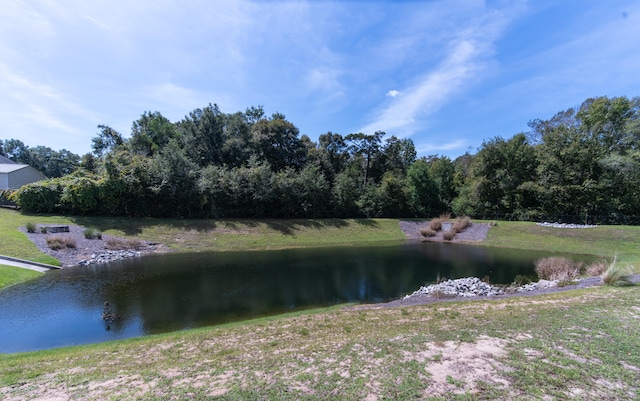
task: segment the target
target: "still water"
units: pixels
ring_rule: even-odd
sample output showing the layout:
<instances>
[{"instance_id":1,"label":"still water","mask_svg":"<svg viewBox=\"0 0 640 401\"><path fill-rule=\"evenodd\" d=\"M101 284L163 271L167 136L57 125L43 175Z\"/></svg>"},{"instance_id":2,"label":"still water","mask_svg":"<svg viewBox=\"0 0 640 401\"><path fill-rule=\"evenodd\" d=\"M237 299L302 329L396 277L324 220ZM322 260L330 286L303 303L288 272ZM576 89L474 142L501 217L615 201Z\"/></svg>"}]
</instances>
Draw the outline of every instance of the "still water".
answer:
<instances>
[{"instance_id":1,"label":"still water","mask_svg":"<svg viewBox=\"0 0 640 401\"><path fill-rule=\"evenodd\" d=\"M371 303L391 300L412 292L425 283L434 282L437 278L489 277L492 283L510 283L517 274L535 275L533 261L547 255L540 252L489 248L446 243L404 243L375 246L238 252L155 255L103 265L68 268L49 272L37 279L0 290L0 353L9 353L107 341L223 323L307 308L353 302ZM105 322L103 315L106 309L115 317L112 322Z\"/></svg>"}]
</instances>

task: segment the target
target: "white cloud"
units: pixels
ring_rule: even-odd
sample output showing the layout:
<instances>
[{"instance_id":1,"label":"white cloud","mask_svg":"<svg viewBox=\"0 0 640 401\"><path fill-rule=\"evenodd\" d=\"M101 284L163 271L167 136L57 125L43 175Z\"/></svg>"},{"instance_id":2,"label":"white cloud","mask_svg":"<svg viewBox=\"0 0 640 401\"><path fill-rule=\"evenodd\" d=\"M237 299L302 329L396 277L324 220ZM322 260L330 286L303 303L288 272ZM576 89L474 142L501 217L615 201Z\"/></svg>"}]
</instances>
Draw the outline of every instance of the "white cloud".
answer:
<instances>
[{"instance_id":1,"label":"white cloud","mask_svg":"<svg viewBox=\"0 0 640 401\"><path fill-rule=\"evenodd\" d=\"M476 58L479 51L478 46L470 41L462 41L455 45L447 58L435 69L422 78L413 86L403 91L404 95L396 100L381 113L379 117L360 130L363 132L368 133L380 130L390 133L404 136L409 135L416 129L416 125L421 117L430 113L445 102L448 96L460 88L465 81L479 66Z\"/></svg>"},{"instance_id":2,"label":"white cloud","mask_svg":"<svg viewBox=\"0 0 640 401\"><path fill-rule=\"evenodd\" d=\"M418 153L423 155L436 153L438 152L457 151L468 147L469 143L467 140L459 139L453 141L440 144L424 143L420 143L416 145L416 149Z\"/></svg>"},{"instance_id":3,"label":"white cloud","mask_svg":"<svg viewBox=\"0 0 640 401\"><path fill-rule=\"evenodd\" d=\"M386 94L386 96L391 97L395 97L401 94L401 92L397 90L389 90Z\"/></svg>"},{"instance_id":4,"label":"white cloud","mask_svg":"<svg viewBox=\"0 0 640 401\"><path fill-rule=\"evenodd\" d=\"M444 46L431 44L431 49L440 58L440 62L427 58L421 73L415 74L415 78L406 81L410 83L401 91L402 96L393 96L401 92L397 90L387 92L387 96L393 99L376 112L373 119L359 130L368 133L380 130L399 136L408 136L426 128L429 116L448 102L455 96L474 84L490 62L490 58L493 54L493 44L500 36L506 27L521 11L521 3L515 3L512 9L498 10L485 9L477 3L463 9L453 20L456 24L444 25L448 30L436 30L433 34L446 41Z\"/></svg>"}]
</instances>

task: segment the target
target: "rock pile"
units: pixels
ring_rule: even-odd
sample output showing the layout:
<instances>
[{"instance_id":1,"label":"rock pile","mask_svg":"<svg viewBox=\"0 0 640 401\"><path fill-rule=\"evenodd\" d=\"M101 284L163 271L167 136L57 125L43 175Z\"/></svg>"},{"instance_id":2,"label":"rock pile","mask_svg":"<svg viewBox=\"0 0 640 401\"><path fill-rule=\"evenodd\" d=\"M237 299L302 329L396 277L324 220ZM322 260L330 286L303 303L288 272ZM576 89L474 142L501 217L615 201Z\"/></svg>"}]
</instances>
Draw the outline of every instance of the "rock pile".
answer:
<instances>
[{"instance_id":1,"label":"rock pile","mask_svg":"<svg viewBox=\"0 0 640 401\"><path fill-rule=\"evenodd\" d=\"M413 296L422 295L428 295L441 294L451 296L471 297L482 296L491 296L500 295L504 293L503 289L491 285L482 281L479 278L473 277L463 278L453 280L448 280L438 284L434 284L427 286L423 286L412 294L406 296L405 299Z\"/></svg>"},{"instance_id":2,"label":"rock pile","mask_svg":"<svg viewBox=\"0 0 640 401\"><path fill-rule=\"evenodd\" d=\"M559 223L555 223L544 222L540 223L535 223L539 226L557 228L568 228L572 229L579 228L594 228L598 226L596 225L587 225L575 224Z\"/></svg>"},{"instance_id":3,"label":"rock pile","mask_svg":"<svg viewBox=\"0 0 640 401\"><path fill-rule=\"evenodd\" d=\"M95 253L91 255L90 259L81 260L77 265L86 265L106 263L133 257L138 257L142 254L140 251L128 250L110 250L105 252Z\"/></svg>"},{"instance_id":4,"label":"rock pile","mask_svg":"<svg viewBox=\"0 0 640 401\"><path fill-rule=\"evenodd\" d=\"M526 292L533 291L541 289L556 287L558 283L558 280L549 281L547 280L540 280L536 282L520 286L515 288L515 292Z\"/></svg>"}]
</instances>

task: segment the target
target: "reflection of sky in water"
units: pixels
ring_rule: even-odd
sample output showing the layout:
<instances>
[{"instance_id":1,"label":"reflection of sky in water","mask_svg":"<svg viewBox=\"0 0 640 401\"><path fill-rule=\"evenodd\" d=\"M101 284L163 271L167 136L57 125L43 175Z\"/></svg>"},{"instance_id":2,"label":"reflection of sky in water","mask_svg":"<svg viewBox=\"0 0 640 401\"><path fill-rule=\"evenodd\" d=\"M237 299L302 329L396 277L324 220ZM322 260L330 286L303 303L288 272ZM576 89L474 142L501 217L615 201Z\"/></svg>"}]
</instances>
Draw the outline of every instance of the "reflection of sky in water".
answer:
<instances>
[{"instance_id":1,"label":"reflection of sky in water","mask_svg":"<svg viewBox=\"0 0 640 401\"><path fill-rule=\"evenodd\" d=\"M377 302L397 298L441 277L456 278L468 276L489 277L493 283L509 283L517 273L533 275L533 261L544 254L533 252L486 248L437 243L416 243L389 246L329 248L255 252L207 253L153 256L98 266L69 268L50 272L37 279L0 291L0 352L12 352L98 342L197 327L306 308L348 302ZM118 317L108 324L102 318L105 300Z\"/></svg>"}]
</instances>

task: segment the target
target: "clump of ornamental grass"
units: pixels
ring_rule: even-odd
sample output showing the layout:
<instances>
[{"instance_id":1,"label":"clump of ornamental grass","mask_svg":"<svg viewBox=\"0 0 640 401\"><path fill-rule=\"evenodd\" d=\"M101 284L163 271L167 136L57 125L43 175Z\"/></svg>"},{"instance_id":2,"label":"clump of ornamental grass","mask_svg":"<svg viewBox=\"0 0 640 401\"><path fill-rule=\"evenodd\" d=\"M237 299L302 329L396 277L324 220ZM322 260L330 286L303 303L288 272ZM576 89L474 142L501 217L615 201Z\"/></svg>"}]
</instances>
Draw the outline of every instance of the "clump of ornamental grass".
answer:
<instances>
[{"instance_id":1,"label":"clump of ornamental grass","mask_svg":"<svg viewBox=\"0 0 640 401\"><path fill-rule=\"evenodd\" d=\"M141 243L139 240L133 239L110 238L106 240L105 248L112 250L134 249L137 250L141 248Z\"/></svg>"},{"instance_id":2,"label":"clump of ornamental grass","mask_svg":"<svg viewBox=\"0 0 640 401\"><path fill-rule=\"evenodd\" d=\"M458 233L463 231L464 230L469 226L470 222L470 218L465 216L466 217L457 218L454 223L452 227L452 230L456 231Z\"/></svg>"},{"instance_id":3,"label":"clump of ornamental grass","mask_svg":"<svg viewBox=\"0 0 640 401\"><path fill-rule=\"evenodd\" d=\"M513 281L512 285L518 287L526 285L531 283L532 281L531 277L524 275L516 275Z\"/></svg>"},{"instance_id":4,"label":"clump of ornamental grass","mask_svg":"<svg viewBox=\"0 0 640 401\"><path fill-rule=\"evenodd\" d=\"M429 238L427 237L432 237L436 235L436 231L430 228L424 228L420 229L420 234L424 237Z\"/></svg>"},{"instance_id":5,"label":"clump of ornamental grass","mask_svg":"<svg viewBox=\"0 0 640 401\"><path fill-rule=\"evenodd\" d=\"M578 276L582 267L582 262L576 262L570 259L562 257L549 257L540 259L535 262L535 271L540 279L549 280L553 281L554 280L562 281L573 280L578 277Z\"/></svg>"},{"instance_id":6,"label":"clump of ornamental grass","mask_svg":"<svg viewBox=\"0 0 640 401\"><path fill-rule=\"evenodd\" d=\"M102 239L102 233L98 230L94 228L86 228L83 232L84 237L87 239L92 239L96 238L98 239Z\"/></svg>"},{"instance_id":7,"label":"clump of ornamental grass","mask_svg":"<svg viewBox=\"0 0 640 401\"><path fill-rule=\"evenodd\" d=\"M49 248L53 250L57 250L65 248L76 248L76 242L73 238L66 236L53 236L45 240Z\"/></svg>"},{"instance_id":8,"label":"clump of ornamental grass","mask_svg":"<svg viewBox=\"0 0 640 401\"><path fill-rule=\"evenodd\" d=\"M608 266L605 260L603 259L593 262L586 267L585 271L587 275L592 277L596 276L600 276L602 274L607 270Z\"/></svg>"},{"instance_id":9,"label":"clump of ornamental grass","mask_svg":"<svg viewBox=\"0 0 640 401\"><path fill-rule=\"evenodd\" d=\"M25 227L28 233L35 233L36 231L36 224L32 222L27 222L25 225Z\"/></svg>"},{"instance_id":10,"label":"clump of ornamental grass","mask_svg":"<svg viewBox=\"0 0 640 401\"><path fill-rule=\"evenodd\" d=\"M633 273L633 269L629 266L623 266L617 263L617 254L613 262L609 266L601 275L604 284L614 286L629 286L634 285L631 279L631 274Z\"/></svg>"},{"instance_id":11,"label":"clump of ornamental grass","mask_svg":"<svg viewBox=\"0 0 640 401\"><path fill-rule=\"evenodd\" d=\"M431 220L429 224L429 229L430 229L435 232L436 232L442 229L442 221L444 221L440 218L435 218Z\"/></svg>"},{"instance_id":12,"label":"clump of ornamental grass","mask_svg":"<svg viewBox=\"0 0 640 401\"><path fill-rule=\"evenodd\" d=\"M45 226L41 226L40 228L40 232L43 234L46 234L48 230L49 229Z\"/></svg>"},{"instance_id":13,"label":"clump of ornamental grass","mask_svg":"<svg viewBox=\"0 0 640 401\"><path fill-rule=\"evenodd\" d=\"M457 233L455 230L451 230L443 233L443 239L447 241L449 241L453 240L453 239Z\"/></svg>"}]
</instances>

